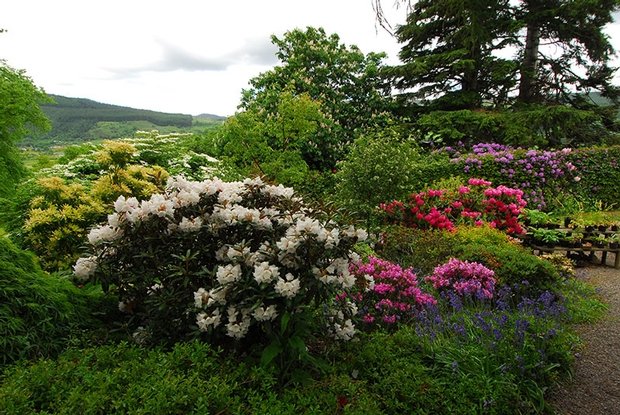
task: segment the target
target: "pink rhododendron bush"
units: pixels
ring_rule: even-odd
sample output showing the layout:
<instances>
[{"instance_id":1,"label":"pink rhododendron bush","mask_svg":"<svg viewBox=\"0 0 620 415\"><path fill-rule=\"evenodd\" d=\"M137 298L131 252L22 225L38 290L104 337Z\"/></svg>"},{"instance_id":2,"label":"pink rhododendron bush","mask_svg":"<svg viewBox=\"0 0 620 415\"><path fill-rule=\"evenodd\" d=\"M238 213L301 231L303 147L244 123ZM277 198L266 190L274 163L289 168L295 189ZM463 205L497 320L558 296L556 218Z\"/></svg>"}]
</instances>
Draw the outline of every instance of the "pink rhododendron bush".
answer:
<instances>
[{"instance_id":1,"label":"pink rhododendron bush","mask_svg":"<svg viewBox=\"0 0 620 415\"><path fill-rule=\"evenodd\" d=\"M423 292L419 286L417 276L411 268L404 269L397 264L370 255L366 263L360 262L352 263L349 270L355 277L357 281L356 285L346 293L340 294L337 300L355 304L358 318L362 320L362 326L369 329L379 326L387 327L402 323L409 323L414 320L418 312L422 310L427 306L437 304L436 299L430 294Z\"/></svg>"},{"instance_id":2,"label":"pink rhododendron bush","mask_svg":"<svg viewBox=\"0 0 620 415\"><path fill-rule=\"evenodd\" d=\"M355 310L349 306L339 310L332 309L336 294L354 286L355 278L349 270L350 261L359 259L350 250L356 242L366 240L367 232L350 226L342 228L306 207L290 188L270 185L257 178L240 182L223 182L218 179L194 182L178 177L169 180L165 194L156 194L147 200L119 197L114 204L115 213L109 216L107 223L92 230L89 235L92 255L78 260L74 267L76 278L100 281L106 290L113 290L119 295L119 309L130 317L130 326L140 329L134 334L136 338L154 342L169 341L200 335L213 339L249 339L253 342L270 342L266 359L271 359L292 344L300 354L305 352L303 327L324 315L328 333L339 339L347 340L353 337L355 328L350 318Z\"/></svg>"},{"instance_id":3,"label":"pink rhododendron bush","mask_svg":"<svg viewBox=\"0 0 620 415\"><path fill-rule=\"evenodd\" d=\"M426 281L432 283L433 287L440 292L445 291L449 291L461 297L466 297L484 300L492 299L495 291L496 280L494 271L477 262L463 261L456 258L451 258L447 263L437 266L431 276L426 277Z\"/></svg>"}]
</instances>

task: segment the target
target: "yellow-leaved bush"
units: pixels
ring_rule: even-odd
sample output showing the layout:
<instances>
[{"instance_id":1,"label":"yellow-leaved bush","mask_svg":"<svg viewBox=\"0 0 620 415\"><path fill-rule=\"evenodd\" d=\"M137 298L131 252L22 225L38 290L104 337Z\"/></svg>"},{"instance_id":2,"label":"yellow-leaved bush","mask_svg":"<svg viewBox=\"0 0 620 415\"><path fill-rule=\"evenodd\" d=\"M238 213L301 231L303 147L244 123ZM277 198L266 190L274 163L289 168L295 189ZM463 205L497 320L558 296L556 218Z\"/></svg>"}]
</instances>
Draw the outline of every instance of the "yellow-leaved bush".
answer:
<instances>
[{"instance_id":1,"label":"yellow-leaved bush","mask_svg":"<svg viewBox=\"0 0 620 415\"><path fill-rule=\"evenodd\" d=\"M91 227L105 219L106 215L113 212L113 201L120 196L145 198L164 189L168 174L164 169L158 166L145 166L138 164L130 164L136 151L134 146L125 142L104 142L103 148L94 155L102 168L100 177L92 182L81 183L69 181L59 177L44 177L37 180L39 194L31 199L24 226L24 241L40 258L44 268L51 270L67 268L80 256L81 249L86 243L86 235Z\"/></svg>"}]
</instances>

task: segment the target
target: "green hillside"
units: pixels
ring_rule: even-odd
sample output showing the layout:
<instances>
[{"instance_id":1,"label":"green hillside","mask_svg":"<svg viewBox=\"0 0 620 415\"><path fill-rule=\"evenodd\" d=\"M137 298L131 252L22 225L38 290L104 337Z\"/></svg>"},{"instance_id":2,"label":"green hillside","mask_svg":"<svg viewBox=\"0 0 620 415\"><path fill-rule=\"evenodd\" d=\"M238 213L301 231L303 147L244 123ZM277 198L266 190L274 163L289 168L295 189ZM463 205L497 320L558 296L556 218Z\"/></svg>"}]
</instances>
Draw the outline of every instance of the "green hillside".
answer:
<instances>
[{"instance_id":1,"label":"green hillside","mask_svg":"<svg viewBox=\"0 0 620 415\"><path fill-rule=\"evenodd\" d=\"M27 137L19 144L23 147L46 148L52 146L85 141L132 136L137 130L158 130L163 133L178 132L197 132L217 126L226 118L215 115L205 114L196 117L186 114L173 114L106 104L83 98L72 98L55 95L50 95L56 103L42 106L42 110L49 118L52 124L52 129L47 133L38 133Z\"/></svg>"}]
</instances>

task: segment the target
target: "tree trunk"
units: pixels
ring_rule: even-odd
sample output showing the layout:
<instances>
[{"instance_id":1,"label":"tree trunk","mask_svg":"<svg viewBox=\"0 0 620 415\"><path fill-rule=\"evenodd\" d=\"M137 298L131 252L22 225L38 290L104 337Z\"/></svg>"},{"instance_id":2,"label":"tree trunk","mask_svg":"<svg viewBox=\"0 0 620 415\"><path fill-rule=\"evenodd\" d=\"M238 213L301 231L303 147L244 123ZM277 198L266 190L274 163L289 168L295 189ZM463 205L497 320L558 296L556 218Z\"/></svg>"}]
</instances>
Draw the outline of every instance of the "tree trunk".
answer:
<instances>
[{"instance_id":1,"label":"tree trunk","mask_svg":"<svg viewBox=\"0 0 620 415\"><path fill-rule=\"evenodd\" d=\"M525 103L532 103L536 98L536 92L535 87L538 62L538 52L540 40L540 30L539 26L533 23L528 23L527 28L523 60L520 71L520 80L518 101Z\"/></svg>"}]
</instances>

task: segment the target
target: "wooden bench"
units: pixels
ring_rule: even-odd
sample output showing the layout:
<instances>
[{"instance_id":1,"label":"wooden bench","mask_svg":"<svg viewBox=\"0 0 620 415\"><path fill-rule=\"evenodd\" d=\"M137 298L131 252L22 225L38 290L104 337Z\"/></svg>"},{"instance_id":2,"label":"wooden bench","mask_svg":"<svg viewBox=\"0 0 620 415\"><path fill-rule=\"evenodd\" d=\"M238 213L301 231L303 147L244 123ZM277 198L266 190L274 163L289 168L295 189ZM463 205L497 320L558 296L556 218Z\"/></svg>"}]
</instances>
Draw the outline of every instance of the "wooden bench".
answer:
<instances>
[{"instance_id":1,"label":"wooden bench","mask_svg":"<svg viewBox=\"0 0 620 415\"><path fill-rule=\"evenodd\" d=\"M604 266L606 264L608 252L615 253L614 268L620 269L620 248L604 248L592 246L593 247L583 247L579 248L573 247L560 247L562 246L547 247L535 245L529 245L534 251L535 254L537 250L539 255L543 253L563 252L567 252L567 256L570 252L589 252L590 261L592 260L597 252L601 252L601 262Z\"/></svg>"}]
</instances>

